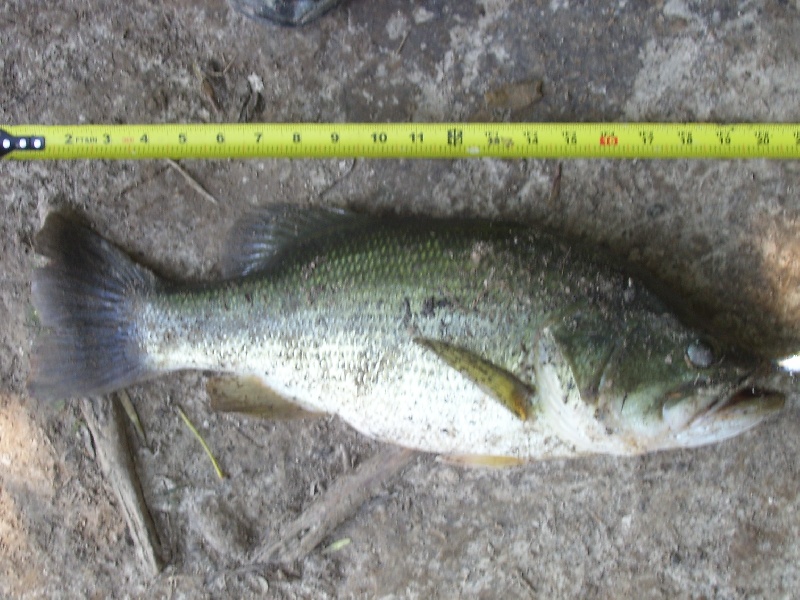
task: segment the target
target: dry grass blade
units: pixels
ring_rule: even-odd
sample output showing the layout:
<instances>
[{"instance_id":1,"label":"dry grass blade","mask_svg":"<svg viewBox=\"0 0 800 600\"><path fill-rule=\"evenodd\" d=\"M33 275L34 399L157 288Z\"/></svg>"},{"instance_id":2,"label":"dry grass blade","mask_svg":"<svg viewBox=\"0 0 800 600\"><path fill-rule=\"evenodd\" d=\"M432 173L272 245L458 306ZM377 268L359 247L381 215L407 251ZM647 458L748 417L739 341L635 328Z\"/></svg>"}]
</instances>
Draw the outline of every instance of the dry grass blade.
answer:
<instances>
[{"instance_id":1,"label":"dry grass blade","mask_svg":"<svg viewBox=\"0 0 800 600\"><path fill-rule=\"evenodd\" d=\"M329 554L337 552L344 548L350 544L352 540L346 537L341 539L340 539L333 542L326 547L322 551L323 554Z\"/></svg>"},{"instance_id":2,"label":"dry grass blade","mask_svg":"<svg viewBox=\"0 0 800 600\"><path fill-rule=\"evenodd\" d=\"M177 407L178 412L186 425L200 443L211 462L216 472L217 476L221 479L225 479L225 474L204 439L185 413L180 407Z\"/></svg>"}]
</instances>

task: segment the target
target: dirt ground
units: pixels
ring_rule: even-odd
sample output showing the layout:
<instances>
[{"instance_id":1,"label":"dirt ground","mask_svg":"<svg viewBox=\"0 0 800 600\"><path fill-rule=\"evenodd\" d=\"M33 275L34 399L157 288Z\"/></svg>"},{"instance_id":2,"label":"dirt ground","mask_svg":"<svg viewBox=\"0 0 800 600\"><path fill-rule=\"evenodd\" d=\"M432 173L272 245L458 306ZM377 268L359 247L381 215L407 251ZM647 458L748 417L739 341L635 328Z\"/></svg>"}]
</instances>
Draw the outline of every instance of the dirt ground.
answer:
<instances>
[{"instance_id":1,"label":"dirt ground","mask_svg":"<svg viewBox=\"0 0 800 600\"><path fill-rule=\"evenodd\" d=\"M178 374L127 390L147 432L145 442L127 427L139 480L160 538L163 569L156 575L145 563L102 466L88 401L43 405L24 391L36 321L29 299L34 235L50 210L77 208L104 234L164 274L193 278L213 277L225 231L253 206L278 201L344 206L362 210L527 220L591 241L657 273L673 289L707 308L708 321L762 352L776 354L800 350L800 165L795 161L567 161L559 198L548 200L555 161L466 161L342 160L186 161L182 164L219 202L213 206L163 161L0 163L0 378L0 597L539 598L761 598L792 597L800 587L800 416L796 381L786 381L791 407L780 417L737 439L711 447L626 459L604 457L542 463L509 470L462 469L419 455L300 561L244 569L257 549L274 542L291 522L341 479L382 449L335 419L273 423L212 413L201 373ZM487 120L578 121L800 121L800 3L795 0L600 2L565 0L352 0L303 30L280 28L246 20L221 0L66 0L56 3L7 0L0 5L0 124L273 121L414 121ZM510 108L486 100L513 83L540 81L544 97L527 106ZM221 481L177 413L179 406L193 419L229 476Z\"/></svg>"}]
</instances>

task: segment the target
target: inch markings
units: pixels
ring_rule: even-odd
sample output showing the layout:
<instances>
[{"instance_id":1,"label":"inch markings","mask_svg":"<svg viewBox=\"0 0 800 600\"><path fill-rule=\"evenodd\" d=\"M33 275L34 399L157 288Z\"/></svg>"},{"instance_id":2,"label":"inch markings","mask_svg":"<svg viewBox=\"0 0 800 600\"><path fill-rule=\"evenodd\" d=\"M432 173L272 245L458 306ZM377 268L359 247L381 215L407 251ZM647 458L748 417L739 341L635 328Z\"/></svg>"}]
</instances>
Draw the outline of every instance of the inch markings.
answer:
<instances>
[{"instance_id":1,"label":"inch markings","mask_svg":"<svg viewBox=\"0 0 800 600\"><path fill-rule=\"evenodd\" d=\"M800 124L596 123L306 123L286 124L262 123L258 124L179 124L19 126L0 127L0 156L18 160L45 159L129 159L186 158L209 159L236 158L439 158L454 159L486 156L504 158L761 158L800 159Z\"/></svg>"}]
</instances>

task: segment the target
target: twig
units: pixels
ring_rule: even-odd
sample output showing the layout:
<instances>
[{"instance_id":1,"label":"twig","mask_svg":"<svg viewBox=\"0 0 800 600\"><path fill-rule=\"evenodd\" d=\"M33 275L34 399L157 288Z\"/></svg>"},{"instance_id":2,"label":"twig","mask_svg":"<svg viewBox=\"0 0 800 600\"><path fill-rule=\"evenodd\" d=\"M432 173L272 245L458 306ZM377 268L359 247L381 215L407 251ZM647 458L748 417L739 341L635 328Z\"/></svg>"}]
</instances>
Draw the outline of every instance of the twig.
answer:
<instances>
[{"instance_id":1,"label":"twig","mask_svg":"<svg viewBox=\"0 0 800 600\"><path fill-rule=\"evenodd\" d=\"M402 51L411 32L410 28L404 35L398 47L395 52L398 56Z\"/></svg>"},{"instance_id":2,"label":"twig","mask_svg":"<svg viewBox=\"0 0 800 600\"><path fill-rule=\"evenodd\" d=\"M86 399L81 403L81 409L94 440L97 459L102 472L114 491L117 497L141 563L150 576L154 577L162 570L161 546L153 521L146 504L140 482L137 475L125 429L125 415L119 403L110 401L96 402Z\"/></svg>"},{"instance_id":3,"label":"twig","mask_svg":"<svg viewBox=\"0 0 800 600\"><path fill-rule=\"evenodd\" d=\"M142 443L147 447L147 438L137 412L126 390L122 389L117 392L117 395L124 410L127 416L133 425Z\"/></svg>"},{"instance_id":4,"label":"twig","mask_svg":"<svg viewBox=\"0 0 800 600\"><path fill-rule=\"evenodd\" d=\"M116 193L115 198L118 200L130 192L136 189L140 186L148 183L166 171L168 167L162 166L157 169L150 175L137 179L124 187L118 192Z\"/></svg>"},{"instance_id":5,"label":"twig","mask_svg":"<svg viewBox=\"0 0 800 600\"><path fill-rule=\"evenodd\" d=\"M174 160L167 158L165 160L168 165L174 169L184 177L189 185L199 194L214 205L218 205L217 199L202 186L193 176Z\"/></svg>"},{"instance_id":6,"label":"twig","mask_svg":"<svg viewBox=\"0 0 800 600\"><path fill-rule=\"evenodd\" d=\"M536 597L536 588L520 568L516 568L516 575L519 580L527 590L530 595L529 597L534 598Z\"/></svg>"},{"instance_id":7,"label":"twig","mask_svg":"<svg viewBox=\"0 0 800 600\"><path fill-rule=\"evenodd\" d=\"M214 69L209 69L208 71L202 70L202 72L213 77L221 77L227 74L230 69L238 56L234 55L234 57L228 62L226 66L224 66L222 72ZM223 56L223 62L224 60L224 54Z\"/></svg>"},{"instance_id":8,"label":"twig","mask_svg":"<svg viewBox=\"0 0 800 600\"><path fill-rule=\"evenodd\" d=\"M562 173L562 164L559 162L556 168L556 172L552 182L551 187L550 193L548 199L548 204L553 205L559 198L561 189Z\"/></svg>"},{"instance_id":9,"label":"twig","mask_svg":"<svg viewBox=\"0 0 800 600\"><path fill-rule=\"evenodd\" d=\"M353 158L350 167L347 172L343 174L334 181L326 188L319 193L319 197L323 199L340 185L348 178L350 177L356 168L359 163L357 158Z\"/></svg>"},{"instance_id":10,"label":"twig","mask_svg":"<svg viewBox=\"0 0 800 600\"><path fill-rule=\"evenodd\" d=\"M390 480L404 468L416 454L414 451L393 446L387 446L350 473L339 477L324 494L320 499L310 506L282 532L280 540L268 547L257 550L254 556L254 563L263 563L273 561L290 562L301 560L316 548L324 538L340 524L354 514L363 503L374 495L378 487ZM331 547L336 547L336 542Z\"/></svg>"}]
</instances>

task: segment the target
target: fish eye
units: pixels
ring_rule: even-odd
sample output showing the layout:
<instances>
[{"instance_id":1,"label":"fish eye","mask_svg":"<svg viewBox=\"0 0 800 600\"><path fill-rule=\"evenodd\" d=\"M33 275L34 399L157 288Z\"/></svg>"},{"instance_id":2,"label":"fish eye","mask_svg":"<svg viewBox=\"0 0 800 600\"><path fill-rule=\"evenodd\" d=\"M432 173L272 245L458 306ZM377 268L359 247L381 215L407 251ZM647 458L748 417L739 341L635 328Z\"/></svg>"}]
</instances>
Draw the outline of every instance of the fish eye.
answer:
<instances>
[{"instance_id":1,"label":"fish eye","mask_svg":"<svg viewBox=\"0 0 800 600\"><path fill-rule=\"evenodd\" d=\"M716 362L716 358L714 350L710 344L703 341L698 340L689 344L686 349L686 359L689 365L695 368L706 368L710 367Z\"/></svg>"}]
</instances>

